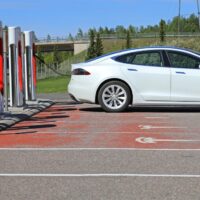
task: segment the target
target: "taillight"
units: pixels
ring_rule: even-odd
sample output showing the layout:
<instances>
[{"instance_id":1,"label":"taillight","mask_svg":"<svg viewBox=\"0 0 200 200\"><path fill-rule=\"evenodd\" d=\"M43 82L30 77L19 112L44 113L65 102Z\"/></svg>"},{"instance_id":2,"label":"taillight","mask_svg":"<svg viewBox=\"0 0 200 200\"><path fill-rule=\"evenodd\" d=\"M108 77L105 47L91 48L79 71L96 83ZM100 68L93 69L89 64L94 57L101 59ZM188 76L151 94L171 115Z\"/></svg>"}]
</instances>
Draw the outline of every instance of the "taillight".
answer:
<instances>
[{"instance_id":1,"label":"taillight","mask_svg":"<svg viewBox=\"0 0 200 200\"><path fill-rule=\"evenodd\" d=\"M80 68L76 68L78 69L75 69L72 71L72 75L90 75L90 72L86 71L87 70Z\"/></svg>"}]
</instances>

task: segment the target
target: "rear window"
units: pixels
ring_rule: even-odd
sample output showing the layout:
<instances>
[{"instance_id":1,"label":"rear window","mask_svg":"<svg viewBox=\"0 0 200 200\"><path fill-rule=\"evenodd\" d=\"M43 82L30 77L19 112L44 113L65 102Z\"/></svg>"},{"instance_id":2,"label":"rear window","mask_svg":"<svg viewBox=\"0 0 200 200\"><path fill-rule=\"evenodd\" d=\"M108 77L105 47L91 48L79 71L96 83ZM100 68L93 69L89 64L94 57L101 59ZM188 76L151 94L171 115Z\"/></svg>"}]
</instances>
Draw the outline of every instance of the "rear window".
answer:
<instances>
[{"instance_id":1,"label":"rear window","mask_svg":"<svg viewBox=\"0 0 200 200\"><path fill-rule=\"evenodd\" d=\"M124 54L126 55L119 56L113 59L115 60L115 61L123 63L131 63L135 56L135 54Z\"/></svg>"}]
</instances>

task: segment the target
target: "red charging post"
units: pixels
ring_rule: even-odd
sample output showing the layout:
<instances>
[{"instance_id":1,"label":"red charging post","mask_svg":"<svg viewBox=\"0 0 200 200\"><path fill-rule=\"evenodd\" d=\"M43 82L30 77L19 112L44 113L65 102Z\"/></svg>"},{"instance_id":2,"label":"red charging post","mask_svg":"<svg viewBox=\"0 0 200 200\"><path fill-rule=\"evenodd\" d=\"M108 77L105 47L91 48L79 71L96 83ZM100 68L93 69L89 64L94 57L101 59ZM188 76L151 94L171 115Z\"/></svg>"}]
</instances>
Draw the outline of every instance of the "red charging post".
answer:
<instances>
[{"instance_id":1,"label":"red charging post","mask_svg":"<svg viewBox=\"0 0 200 200\"><path fill-rule=\"evenodd\" d=\"M23 92L23 75L21 74L23 74L22 59L22 48L21 41L18 41L18 74L19 86L20 92Z\"/></svg>"},{"instance_id":2,"label":"red charging post","mask_svg":"<svg viewBox=\"0 0 200 200\"><path fill-rule=\"evenodd\" d=\"M33 45L32 50L33 48L32 53L33 53L32 58L33 72L33 83L35 88L36 88L37 82L37 66L36 62L37 64L36 59L36 46L34 42L33 41Z\"/></svg>"}]
</instances>

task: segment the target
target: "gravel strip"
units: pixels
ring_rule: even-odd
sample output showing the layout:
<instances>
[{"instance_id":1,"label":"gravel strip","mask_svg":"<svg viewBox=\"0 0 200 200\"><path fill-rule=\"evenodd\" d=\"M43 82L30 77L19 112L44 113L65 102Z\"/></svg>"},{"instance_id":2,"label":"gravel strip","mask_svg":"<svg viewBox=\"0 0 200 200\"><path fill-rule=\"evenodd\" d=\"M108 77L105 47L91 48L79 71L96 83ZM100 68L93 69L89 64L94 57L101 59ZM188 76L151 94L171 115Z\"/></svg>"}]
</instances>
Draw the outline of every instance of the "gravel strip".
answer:
<instances>
[{"instance_id":1,"label":"gravel strip","mask_svg":"<svg viewBox=\"0 0 200 200\"><path fill-rule=\"evenodd\" d=\"M45 99L49 99L55 101L71 100L71 99L68 93L48 93L46 94L37 94L38 98Z\"/></svg>"}]
</instances>

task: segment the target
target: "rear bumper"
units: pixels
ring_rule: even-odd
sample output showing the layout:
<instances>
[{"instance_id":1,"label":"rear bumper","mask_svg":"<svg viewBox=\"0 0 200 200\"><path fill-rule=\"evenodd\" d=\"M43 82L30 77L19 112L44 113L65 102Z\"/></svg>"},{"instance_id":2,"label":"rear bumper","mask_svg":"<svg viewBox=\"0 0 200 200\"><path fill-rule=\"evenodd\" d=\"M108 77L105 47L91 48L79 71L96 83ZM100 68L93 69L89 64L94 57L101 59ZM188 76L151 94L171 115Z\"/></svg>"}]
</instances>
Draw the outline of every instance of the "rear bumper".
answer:
<instances>
[{"instance_id":1,"label":"rear bumper","mask_svg":"<svg viewBox=\"0 0 200 200\"><path fill-rule=\"evenodd\" d=\"M69 94L72 98L73 99L78 102L82 102L95 103L95 98L96 92L92 85L87 81L85 80L81 80L81 78L80 78L77 80L72 78L68 86L68 92Z\"/></svg>"}]
</instances>

